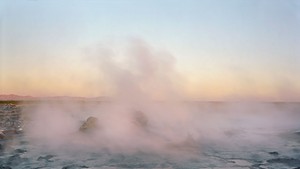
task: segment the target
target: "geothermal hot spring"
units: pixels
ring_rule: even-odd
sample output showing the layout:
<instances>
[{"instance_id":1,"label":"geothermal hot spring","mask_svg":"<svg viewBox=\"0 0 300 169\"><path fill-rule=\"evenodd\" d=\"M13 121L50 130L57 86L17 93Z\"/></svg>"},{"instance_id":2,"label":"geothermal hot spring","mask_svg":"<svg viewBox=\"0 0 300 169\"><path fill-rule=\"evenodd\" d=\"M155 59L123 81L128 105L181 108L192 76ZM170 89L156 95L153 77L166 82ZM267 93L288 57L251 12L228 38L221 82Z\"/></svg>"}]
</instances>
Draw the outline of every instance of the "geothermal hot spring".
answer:
<instances>
[{"instance_id":1,"label":"geothermal hot spring","mask_svg":"<svg viewBox=\"0 0 300 169\"><path fill-rule=\"evenodd\" d=\"M291 103L247 103L181 102L174 103L164 102L155 102L133 106L127 104L114 102L52 102L9 103L1 104L1 126L6 137L0 139L1 149L0 168L100 168L104 169L127 168L140 168L175 169L184 168L188 169L201 168L294 168L300 167L300 152L299 115L300 105Z\"/></svg>"},{"instance_id":2,"label":"geothermal hot spring","mask_svg":"<svg viewBox=\"0 0 300 169\"><path fill-rule=\"evenodd\" d=\"M120 66L118 57L101 57L95 61L103 73L101 77L110 82L112 90L115 91L112 97L100 100L59 100L16 102L4 102L0 104L1 125L0 155L0 168L52 168L67 169L84 168L117 169L133 168L140 169L196 169L205 168L212 169L233 168L264 169L268 168L281 169L300 169L300 105L296 103L246 102L204 102L188 101L180 97L175 79L180 79L175 70L172 57L160 57L167 53L150 50L147 46L139 45L132 48L128 64L121 64L127 66ZM115 55L110 50L100 49L95 52L102 56Z\"/></svg>"}]
</instances>

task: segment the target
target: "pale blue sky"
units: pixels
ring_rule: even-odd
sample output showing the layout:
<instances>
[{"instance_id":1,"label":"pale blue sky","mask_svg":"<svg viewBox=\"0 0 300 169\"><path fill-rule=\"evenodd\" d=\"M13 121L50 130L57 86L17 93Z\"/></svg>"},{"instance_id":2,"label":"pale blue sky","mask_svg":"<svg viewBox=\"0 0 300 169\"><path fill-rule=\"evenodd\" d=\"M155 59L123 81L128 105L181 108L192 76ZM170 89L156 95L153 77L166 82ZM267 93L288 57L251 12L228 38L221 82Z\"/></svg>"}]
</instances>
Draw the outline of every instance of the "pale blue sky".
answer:
<instances>
[{"instance_id":1,"label":"pale blue sky","mask_svg":"<svg viewBox=\"0 0 300 169\"><path fill-rule=\"evenodd\" d=\"M183 1L173 0L78 0L60 1L44 0L1 0L1 40L2 78L6 81L14 81L8 77L9 72L22 73L31 72L31 70L45 67L49 71L58 64L58 60L75 60L82 56L83 50L98 43L113 39L115 41L132 37L139 37L156 48L166 49L176 57L179 69L192 79L194 87L201 86L202 81L218 81L219 76L227 76L235 81L238 86L249 82L259 85L260 78L265 77L280 87L284 83L291 83L294 90L299 91L300 55L300 1L292 0L190 0ZM14 91L8 87L2 87L6 89L1 93L10 93ZM22 92L19 88L16 93L31 94L30 90Z\"/></svg>"}]
</instances>

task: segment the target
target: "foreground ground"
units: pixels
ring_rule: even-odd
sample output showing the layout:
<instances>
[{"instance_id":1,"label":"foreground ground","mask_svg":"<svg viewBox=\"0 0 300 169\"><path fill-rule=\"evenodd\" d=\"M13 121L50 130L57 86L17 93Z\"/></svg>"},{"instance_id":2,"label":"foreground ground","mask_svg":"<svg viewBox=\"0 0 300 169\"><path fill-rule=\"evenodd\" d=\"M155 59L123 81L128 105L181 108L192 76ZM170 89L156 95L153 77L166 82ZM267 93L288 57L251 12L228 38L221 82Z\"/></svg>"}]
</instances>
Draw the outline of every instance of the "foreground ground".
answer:
<instances>
[{"instance_id":1,"label":"foreground ground","mask_svg":"<svg viewBox=\"0 0 300 169\"><path fill-rule=\"evenodd\" d=\"M0 124L3 132L8 131L0 140L0 168L61 168L65 169L86 168L114 169L125 168L178 169L188 169L209 168L214 169L237 168L261 169L265 168L272 169L300 169L300 134L296 129L277 132L273 132L263 130L259 131L252 131L245 129L227 133L226 141L214 139L193 140L193 145L179 145L174 148L175 155L165 154L157 152L146 152L142 150L129 152L127 151L120 152L112 151L104 148L100 150L86 149L72 149L62 146L58 148L49 148L46 144L32 141L22 129L22 125L26 119L22 114L22 106L26 106L19 103L4 103L0 105ZM269 144L258 142L245 141L248 135L259 138L267 138ZM297 114L298 109L293 109Z\"/></svg>"}]
</instances>

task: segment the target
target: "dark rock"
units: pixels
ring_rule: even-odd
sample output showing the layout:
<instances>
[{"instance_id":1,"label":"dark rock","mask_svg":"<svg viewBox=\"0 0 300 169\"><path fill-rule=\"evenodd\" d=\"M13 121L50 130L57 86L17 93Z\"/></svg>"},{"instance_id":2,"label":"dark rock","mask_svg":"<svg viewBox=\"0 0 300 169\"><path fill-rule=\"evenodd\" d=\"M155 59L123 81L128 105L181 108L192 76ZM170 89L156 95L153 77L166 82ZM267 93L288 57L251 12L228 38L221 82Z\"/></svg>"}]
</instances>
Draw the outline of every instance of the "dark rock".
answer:
<instances>
[{"instance_id":1,"label":"dark rock","mask_svg":"<svg viewBox=\"0 0 300 169\"><path fill-rule=\"evenodd\" d=\"M264 164L254 164L249 168L252 169L265 169L265 168Z\"/></svg>"},{"instance_id":2,"label":"dark rock","mask_svg":"<svg viewBox=\"0 0 300 169\"><path fill-rule=\"evenodd\" d=\"M0 165L0 169L13 169L11 167L3 165Z\"/></svg>"},{"instance_id":3,"label":"dark rock","mask_svg":"<svg viewBox=\"0 0 300 169\"><path fill-rule=\"evenodd\" d=\"M84 165L78 165L74 164L72 165L65 166L61 169L75 169L86 168L90 168Z\"/></svg>"},{"instance_id":4,"label":"dark rock","mask_svg":"<svg viewBox=\"0 0 300 169\"><path fill-rule=\"evenodd\" d=\"M79 130L83 132L91 131L95 129L99 128L98 119L96 117L92 117L92 116L88 118L81 126Z\"/></svg>"},{"instance_id":5,"label":"dark rock","mask_svg":"<svg viewBox=\"0 0 300 169\"><path fill-rule=\"evenodd\" d=\"M300 131L297 132L293 133L300 136Z\"/></svg>"},{"instance_id":6,"label":"dark rock","mask_svg":"<svg viewBox=\"0 0 300 169\"><path fill-rule=\"evenodd\" d=\"M273 152L269 152L270 155L278 156L279 154L279 153L275 151Z\"/></svg>"},{"instance_id":7,"label":"dark rock","mask_svg":"<svg viewBox=\"0 0 300 169\"><path fill-rule=\"evenodd\" d=\"M263 164L253 164L252 167L259 167Z\"/></svg>"},{"instance_id":8,"label":"dark rock","mask_svg":"<svg viewBox=\"0 0 300 169\"><path fill-rule=\"evenodd\" d=\"M287 165L292 167L299 166L300 166L300 161L299 159L289 158L277 158L275 159L271 159L266 161L269 163L279 163Z\"/></svg>"},{"instance_id":9,"label":"dark rock","mask_svg":"<svg viewBox=\"0 0 300 169\"><path fill-rule=\"evenodd\" d=\"M16 153L20 153L21 154L27 152L27 150L21 149L17 149L13 151Z\"/></svg>"},{"instance_id":10,"label":"dark rock","mask_svg":"<svg viewBox=\"0 0 300 169\"><path fill-rule=\"evenodd\" d=\"M134 122L133 120L134 124L135 124L139 127L143 129L147 128L148 126L148 119L145 114L141 111L136 111L134 114Z\"/></svg>"},{"instance_id":11,"label":"dark rock","mask_svg":"<svg viewBox=\"0 0 300 169\"><path fill-rule=\"evenodd\" d=\"M49 162L51 161L49 160L55 156L51 155L45 155L47 156L42 156L38 157L37 161L40 161L45 160Z\"/></svg>"},{"instance_id":12,"label":"dark rock","mask_svg":"<svg viewBox=\"0 0 300 169\"><path fill-rule=\"evenodd\" d=\"M300 169L300 167L295 167L297 168L293 168L296 169Z\"/></svg>"}]
</instances>

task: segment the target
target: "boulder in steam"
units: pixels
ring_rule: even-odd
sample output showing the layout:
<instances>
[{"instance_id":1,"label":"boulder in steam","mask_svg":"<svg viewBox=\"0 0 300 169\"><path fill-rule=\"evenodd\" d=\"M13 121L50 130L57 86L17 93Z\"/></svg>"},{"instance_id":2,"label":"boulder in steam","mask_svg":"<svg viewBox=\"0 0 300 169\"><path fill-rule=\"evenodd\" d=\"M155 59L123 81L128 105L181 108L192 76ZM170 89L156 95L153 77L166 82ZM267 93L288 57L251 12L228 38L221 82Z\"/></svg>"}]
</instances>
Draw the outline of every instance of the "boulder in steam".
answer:
<instances>
[{"instance_id":1,"label":"boulder in steam","mask_svg":"<svg viewBox=\"0 0 300 169\"><path fill-rule=\"evenodd\" d=\"M134 124L143 129L146 129L148 126L148 119L145 114L141 111L136 111L134 114Z\"/></svg>"},{"instance_id":2,"label":"boulder in steam","mask_svg":"<svg viewBox=\"0 0 300 169\"><path fill-rule=\"evenodd\" d=\"M88 118L81 126L79 130L83 132L91 131L96 129L99 128L98 119L95 117L91 117L93 116L89 117Z\"/></svg>"}]
</instances>

